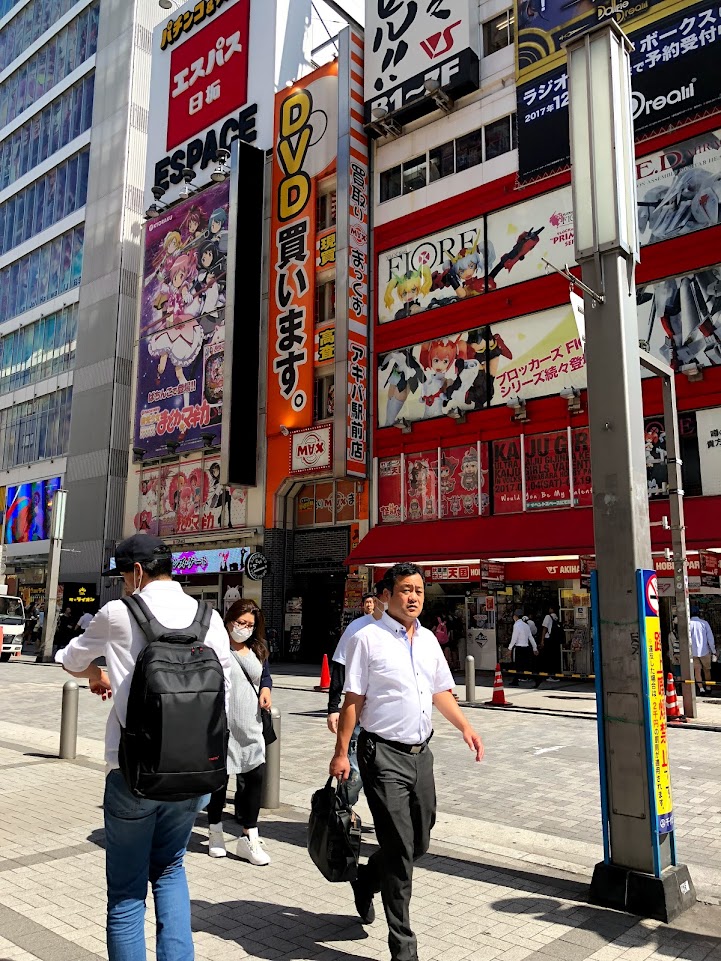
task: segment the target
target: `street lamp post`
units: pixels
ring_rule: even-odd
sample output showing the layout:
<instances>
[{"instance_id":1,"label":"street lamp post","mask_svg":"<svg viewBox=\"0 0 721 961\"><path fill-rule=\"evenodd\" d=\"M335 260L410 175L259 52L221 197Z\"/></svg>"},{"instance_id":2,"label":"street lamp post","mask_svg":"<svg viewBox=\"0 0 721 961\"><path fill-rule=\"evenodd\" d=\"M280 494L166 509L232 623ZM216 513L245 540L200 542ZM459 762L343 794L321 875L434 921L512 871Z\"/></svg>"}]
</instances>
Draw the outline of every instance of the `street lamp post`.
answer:
<instances>
[{"instance_id":1,"label":"street lamp post","mask_svg":"<svg viewBox=\"0 0 721 961\"><path fill-rule=\"evenodd\" d=\"M595 868L591 891L593 901L668 921L696 900L687 867L675 864L674 832L660 833L657 822L652 744L647 722L649 699L642 660L645 640L639 614L637 572L653 570L650 536L634 272L638 254L636 190L628 38L611 18L567 44L575 252L585 285L600 294L600 303L586 296L586 349L597 584L597 621L595 628L601 674L598 690L599 741L606 858Z\"/></svg>"}]
</instances>

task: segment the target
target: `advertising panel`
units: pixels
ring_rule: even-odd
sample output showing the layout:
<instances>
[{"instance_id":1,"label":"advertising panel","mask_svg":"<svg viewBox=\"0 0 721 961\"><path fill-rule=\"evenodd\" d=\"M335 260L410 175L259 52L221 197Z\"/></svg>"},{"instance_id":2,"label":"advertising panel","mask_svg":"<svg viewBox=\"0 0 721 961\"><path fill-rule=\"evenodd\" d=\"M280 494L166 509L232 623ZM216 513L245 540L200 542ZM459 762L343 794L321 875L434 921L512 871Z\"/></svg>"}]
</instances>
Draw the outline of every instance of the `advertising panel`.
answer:
<instances>
[{"instance_id":1,"label":"advertising panel","mask_svg":"<svg viewBox=\"0 0 721 961\"><path fill-rule=\"evenodd\" d=\"M303 486L296 496L296 527L308 527L314 525L315 511L315 485L312 484Z\"/></svg>"},{"instance_id":2,"label":"advertising panel","mask_svg":"<svg viewBox=\"0 0 721 961\"><path fill-rule=\"evenodd\" d=\"M696 412L702 491L703 495L721 494L721 408L717 407Z\"/></svg>"},{"instance_id":3,"label":"advertising panel","mask_svg":"<svg viewBox=\"0 0 721 961\"><path fill-rule=\"evenodd\" d=\"M649 498L668 497L668 470L665 427L663 417L649 417L644 420L644 438L646 462L648 494ZM679 415L679 453L682 463L682 474L684 493L689 496L699 495L702 491L696 419L696 412L686 412Z\"/></svg>"},{"instance_id":4,"label":"advertising panel","mask_svg":"<svg viewBox=\"0 0 721 961\"><path fill-rule=\"evenodd\" d=\"M314 364L316 368L332 365L335 359L335 322L323 324L315 327L314 338Z\"/></svg>"},{"instance_id":5,"label":"advertising panel","mask_svg":"<svg viewBox=\"0 0 721 961\"><path fill-rule=\"evenodd\" d=\"M441 89L454 98L479 87L478 47L478 4L473 0L397 0L366 4L365 30L368 41L365 87L365 121L378 118L374 111L401 112L405 120L438 109L425 87L426 81L438 83Z\"/></svg>"},{"instance_id":6,"label":"advertising panel","mask_svg":"<svg viewBox=\"0 0 721 961\"><path fill-rule=\"evenodd\" d=\"M645 245L685 235L719 223L721 206L721 128L680 142L658 153L646 155L637 161L637 199L639 211L639 242Z\"/></svg>"},{"instance_id":7,"label":"advertising panel","mask_svg":"<svg viewBox=\"0 0 721 961\"><path fill-rule=\"evenodd\" d=\"M648 343L650 353L669 364L675 370L694 363L702 367L721 365L721 301L717 292L721 287L721 266L714 266L694 273L675 277L637 288L637 309L640 339Z\"/></svg>"},{"instance_id":8,"label":"advertising panel","mask_svg":"<svg viewBox=\"0 0 721 961\"><path fill-rule=\"evenodd\" d=\"M568 87L565 56L557 45L584 27L589 14L594 23L613 13L635 45L631 55L633 114L636 137L649 136L716 109L721 99L717 76L719 10L708 3L684 4L671 13L672 3L663 1L655 3L599 5L585 12L575 22L567 19L568 4L563 4L558 32L551 28L541 29L528 21L528 4L517 4L519 20L517 109L520 181L535 179L569 164Z\"/></svg>"},{"instance_id":9,"label":"advertising panel","mask_svg":"<svg viewBox=\"0 0 721 961\"><path fill-rule=\"evenodd\" d=\"M494 441L492 445L493 467L493 513L498 514L519 512L523 510L523 486L522 477L523 471L521 438L517 437L509 439Z\"/></svg>"},{"instance_id":10,"label":"advertising panel","mask_svg":"<svg viewBox=\"0 0 721 961\"><path fill-rule=\"evenodd\" d=\"M149 221L145 229L144 278L140 315L134 446L143 450L146 458L167 455L169 441L181 452L208 446L207 434L219 444L223 394L223 368L225 337L225 288L228 245L229 183L224 181L189 198L158 219Z\"/></svg>"},{"instance_id":11,"label":"advertising panel","mask_svg":"<svg viewBox=\"0 0 721 961\"><path fill-rule=\"evenodd\" d=\"M61 478L54 478L7 487L7 506L5 516L5 545L36 542L50 539L50 525L53 499L55 492L61 488Z\"/></svg>"},{"instance_id":12,"label":"advertising panel","mask_svg":"<svg viewBox=\"0 0 721 961\"><path fill-rule=\"evenodd\" d=\"M306 427L312 423L313 371L313 314L315 291L315 180L332 170L337 148L337 63L332 63L312 73L298 85L276 94L270 242L270 286L267 421L269 434L277 434L281 427Z\"/></svg>"},{"instance_id":13,"label":"advertising panel","mask_svg":"<svg viewBox=\"0 0 721 961\"><path fill-rule=\"evenodd\" d=\"M440 470L441 516L445 518L478 516L489 512L487 452L486 444L481 445L481 461L479 466L478 446L474 444L443 449L441 453Z\"/></svg>"},{"instance_id":14,"label":"advertising panel","mask_svg":"<svg viewBox=\"0 0 721 961\"><path fill-rule=\"evenodd\" d=\"M405 521L437 520L438 516L438 450L434 450L405 456Z\"/></svg>"},{"instance_id":15,"label":"advertising panel","mask_svg":"<svg viewBox=\"0 0 721 961\"><path fill-rule=\"evenodd\" d=\"M246 547L215 550L196 550L173 553L172 557L174 577L195 574L238 573L245 569L246 562L251 553L251 549Z\"/></svg>"},{"instance_id":16,"label":"advertising panel","mask_svg":"<svg viewBox=\"0 0 721 961\"><path fill-rule=\"evenodd\" d=\"M565 430L536 435L526 435L524 439L525 455L526 510L555 508L571 506L568 446L568 435Z\"/></svg>"},{"instance_id":17,"label":"advertising panel","mask_svg":"<svg viewBox=\"0 0 721 961\"><path fill-rule=\"evenodd\" d=\"M569 305L456 334L393 351L379 357L378 378L378 426L391 426L401 420L412 422L448 415L456 415L502 404L517 396L529 399L558 393L565 387L586 387L585 359L571 306Z\"/></svg>"},{"instance_id":18,"label":"advertising panel","mask_svg":"<svg viewBox=\"0 0 721 961\"><path fill-rule=\"evenodd\" d=\"M290 473L304 473L313 471L330 469L332 462L332 425L322 425L309 430L294 431L291 437Z\"/></svg>"},{"instance_id":19,"label":"advertising panel","mask_svg":"<svg viewBox=\"0 0 721 961\"><path fill-rule=\"evenodd\" d=\"M574 506L592 506L592 483L590 449L590 433L588 428L578 428L572 430L572 455L574 502Z\"/></svg>"},{"instance_id":20,"label":"advertising panel","mask_svg":"<svg viewBox=\"0 0 721 961\"><path fill-rule=\"evenodd\" d=\"M332 227L323 231L319 231L316 236L316 254L315 267L317 274L327 270L334 270L336 263L336 228Z\"/></svg>"},{"instance_id":21,"label":"advertising panel","mask_svg":"<svg viewBox=\"0 0 721 961\"><path fill-rule=\"evenodd\" d=\"M699 551L700 572L701 584L702 588L709 588L718 590L721 586L721 581L720 577L721 569L720 567L721 559L718 554L707 551Z\"/></svg>"},{"instance_id":22,"label":"advertising panel","mask_svg":"<svg viewBox=\"0 0 721 961\"><path fill-rule=\"evenodd\" d=\"M153 202L152 187L166 191L162 201L169 203L179 199L184 182L183 169L191 169L199 179L216 163L218 149L228 150L236 139L266 150L272 146L272 101L276 80L276 30L268 28L279 14L278 35L282 36L290 13L277 11L275 0L189 0L169 12L169 17L153 30L151 80L147 128L148 147L145 192L145 206Z\"/></svg>"},{"instance_id":23,"label":"advertising panel","mask_svg":"<svg viewBox=\"0 0 721 961\"><path fill-rule=\"evenodd\" d=\"M378 461L378 482L377 486L378 508L378 523L396 523L402 521L402 497L401 456L382 458Z\"/></svg>"},{"instance_id":24,"label":"advertising panel","mask_svg":"<svg viewBox=\"0 0 721 961\"><path fill-rule=\"evenodd\" d=\"M645 705L647 726L647 739L650 749L652 782L649 786L653 812L655 816L654 831L658 834L666 834L674 830L674 820L670 781L670 770L667 733L666 701L662 652L661 628L659 614L659 597L656 571L639 571L638 584L641 596L639 606L641 615L643 672L646 689Z\"/></svg>"}]
</instances>

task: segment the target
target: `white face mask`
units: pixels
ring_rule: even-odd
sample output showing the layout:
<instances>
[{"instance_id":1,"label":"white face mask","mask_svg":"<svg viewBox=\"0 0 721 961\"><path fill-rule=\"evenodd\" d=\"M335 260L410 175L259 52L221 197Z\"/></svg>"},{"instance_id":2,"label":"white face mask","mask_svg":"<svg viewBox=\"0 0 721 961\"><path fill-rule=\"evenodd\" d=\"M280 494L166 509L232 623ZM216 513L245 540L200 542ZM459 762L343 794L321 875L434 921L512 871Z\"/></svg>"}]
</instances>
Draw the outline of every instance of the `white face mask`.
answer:
<instances>
[{"instance_id":1,"label":"white face mask","mask_svg":"<svg viewBox=\"0 0 721 961\"><path fill-rule=\"evenodd\" d=\"M252 635L253 631L251 628L244 628L234 627L231 633L232 638L238 643L246 643Z\"/></svg>"}]
</instances>

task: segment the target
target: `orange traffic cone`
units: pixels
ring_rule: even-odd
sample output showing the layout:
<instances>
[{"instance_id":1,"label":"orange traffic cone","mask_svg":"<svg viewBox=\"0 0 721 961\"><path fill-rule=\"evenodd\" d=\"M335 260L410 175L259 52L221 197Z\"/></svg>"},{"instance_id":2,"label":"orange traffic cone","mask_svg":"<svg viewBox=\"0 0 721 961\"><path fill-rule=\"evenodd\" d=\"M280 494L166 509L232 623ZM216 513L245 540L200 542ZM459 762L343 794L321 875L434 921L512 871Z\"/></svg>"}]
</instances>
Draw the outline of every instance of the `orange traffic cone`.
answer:
<instances>
[{"instance_id":1,"label":"orange traffic cone","mask_svg":"<svg viewBox=\"0 0 721 961\"><path fill-rule=\"evenodd\" d=\"M492 701L486 702L486 706L511 706L509 701L506 700L504 690L500 663L498 663L495 672Z\"/></svg>"},{"instance_id":2,"label":"orange traffic cone","mask_svg":"<svg viewBox=\"0 0 721 961\"><path fill-rule=\"evenodd\" d=\"M314 690L321 692L328 692L330 685L330 676L329 663L327 654L324 654L323 659L321 672L320 683L314 687Z\"/></svg>"},{"instance_id":3,"label":"orange traffic cone","mask_svg":"<svg viewBox=\"0 0 721 961\"><path fill-rule=\"evenodd\" d=\"M679 701L676 692L673 674L670 671L667 675L666 690L666 712L668 723L686 723L686 718L683 712L682 701Z\"/></svg>"}]
</instances>

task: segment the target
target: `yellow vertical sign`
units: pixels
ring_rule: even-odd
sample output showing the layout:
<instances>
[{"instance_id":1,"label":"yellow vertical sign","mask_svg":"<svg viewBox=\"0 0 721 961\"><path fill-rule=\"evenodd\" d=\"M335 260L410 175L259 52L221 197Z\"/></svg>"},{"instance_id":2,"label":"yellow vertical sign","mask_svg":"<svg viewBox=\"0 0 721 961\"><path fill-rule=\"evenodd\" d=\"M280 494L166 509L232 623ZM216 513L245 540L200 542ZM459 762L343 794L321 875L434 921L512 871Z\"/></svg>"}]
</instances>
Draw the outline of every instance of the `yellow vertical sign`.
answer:
<instances>
[{"instance_id":1,"label":"yellow vertical sign","mask_svg":"<svg viewBox=\"0 0 721 961\"><path fill-rule=\"evenodd\" d=\"M673 809L671 792L664 677L662 656L660 620L658 610L658 586L655 572L645 570L643 578L644 594L642 607L643 613L644 642L643 655L646 660L650 722L651 760L653 782L651 786L655 796L656 820L656 829L659 834L667 834L674 829Z\"/></svg>"}]
</instances>

